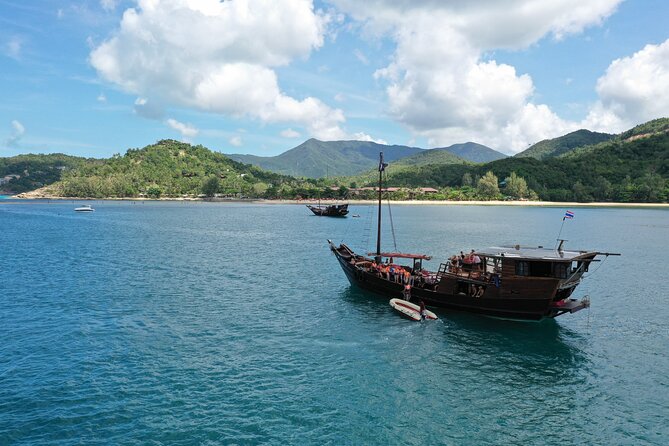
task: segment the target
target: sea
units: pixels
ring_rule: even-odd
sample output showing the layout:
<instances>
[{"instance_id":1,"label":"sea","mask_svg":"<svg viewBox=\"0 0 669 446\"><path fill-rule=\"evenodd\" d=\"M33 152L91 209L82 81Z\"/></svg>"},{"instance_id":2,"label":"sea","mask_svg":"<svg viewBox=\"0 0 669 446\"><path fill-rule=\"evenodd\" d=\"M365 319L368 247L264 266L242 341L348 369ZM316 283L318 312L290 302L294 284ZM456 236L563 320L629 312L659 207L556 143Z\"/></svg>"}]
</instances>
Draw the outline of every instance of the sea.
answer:
<instances>
[{"instance_id":1,"label":"sea","mask_svg":"<svg viewBox=\"0 0 669 446\"><path fill-rule=\"evenodd\" d=\"M590 297L592 308L538 323L510 321L442 310L437 321L415 323L402 318L389 307L387 299L350 286L326 242L345 243L358 251L373 251L376 240L375 206L353 205L348 218L314 217L304 205L239 203L94 201L95 213L73 212L83 202L3 200L0 209L0 445L499 445L504 444L669 445L669 312L668 289L669 209L578 207L573 220L562 221L566 208L494 206L383 206L382 248L433 255L426 267L436 270L441 260L461 251L503 244L551 247L559 236L567 240L566 247L620 253L594 265L575 294Z\"/></svg>"}]
</instances>

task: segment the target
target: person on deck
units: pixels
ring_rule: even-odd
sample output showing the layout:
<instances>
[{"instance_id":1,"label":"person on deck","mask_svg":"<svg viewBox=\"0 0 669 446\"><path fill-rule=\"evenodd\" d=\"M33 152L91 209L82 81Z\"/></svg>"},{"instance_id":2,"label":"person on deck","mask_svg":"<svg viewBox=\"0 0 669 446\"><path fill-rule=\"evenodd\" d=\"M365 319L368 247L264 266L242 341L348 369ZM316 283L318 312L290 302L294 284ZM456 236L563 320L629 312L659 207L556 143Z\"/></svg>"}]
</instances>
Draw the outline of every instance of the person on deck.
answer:
<instances>
[{"instance_id":1,"label":"person on deck","mask_svg":"<svg viewBox=\"0 0 669 446\"><path fill-rule=\"evenodd\" d=\"M463 270L466 271L471 271L472 269L473 263L473 259L471 254L468 254L463 256Z\"/></svg>"},{"instance_id":2,"label":"person on deck","mask_svg":"<svg viewBox=\"0 0 669 446\"><path fill-rule=\"evenodd\" d=\"M472 262L474 266L474 271L480 271L481 269L481 258L476 254L474 250L471 251Z\"/></svg>"},{"instance_id":3,"label":"person on deck","mask_svg":"<svg viewBox=\"0 0 669 446\"><path fill-rule=\"evenodd\" d=\"M450 271L457 274L459 271L459 265L458 256L454 255L449 259L450 267Z\"/></svg>"},{"instance_id":4,"label":"person on deck","mask_svg":"<svg viewBox=\"0 0 669 446\"><path fill-rule=\"evenodd\" d=\"M404 300L409 301L411 300L411 286L409 285L405 285L403 291L403 296Z\"/></svg>"}]
</instances>

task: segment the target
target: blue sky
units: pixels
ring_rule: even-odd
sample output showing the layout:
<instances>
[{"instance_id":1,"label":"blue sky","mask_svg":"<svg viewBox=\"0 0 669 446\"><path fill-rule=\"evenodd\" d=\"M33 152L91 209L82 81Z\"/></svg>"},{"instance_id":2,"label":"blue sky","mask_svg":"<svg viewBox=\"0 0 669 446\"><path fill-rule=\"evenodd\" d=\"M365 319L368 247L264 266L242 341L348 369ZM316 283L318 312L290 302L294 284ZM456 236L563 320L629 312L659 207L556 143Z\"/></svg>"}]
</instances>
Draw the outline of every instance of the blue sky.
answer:
<instances>
[{"instance_id":1,"label":"blue sky","mask_svg":"<svg viewBox=\"0 0 669 446\"><path fill-rule=\"evenodd\" d=\"M581 128L614 133L654 118L669 116L669 3L664 0L509 0L503 3L495 0L370 0L363 2L351 0L312 1L308 0L138 0L25 1L0 0L0 157L24 153L62 152L80 156L105 157L167 138L183 140L226 153L279 154L312 137L325 140L357 139L430 148L474 140L510 155L535 142Z\"/></svg>"}]
</instances>

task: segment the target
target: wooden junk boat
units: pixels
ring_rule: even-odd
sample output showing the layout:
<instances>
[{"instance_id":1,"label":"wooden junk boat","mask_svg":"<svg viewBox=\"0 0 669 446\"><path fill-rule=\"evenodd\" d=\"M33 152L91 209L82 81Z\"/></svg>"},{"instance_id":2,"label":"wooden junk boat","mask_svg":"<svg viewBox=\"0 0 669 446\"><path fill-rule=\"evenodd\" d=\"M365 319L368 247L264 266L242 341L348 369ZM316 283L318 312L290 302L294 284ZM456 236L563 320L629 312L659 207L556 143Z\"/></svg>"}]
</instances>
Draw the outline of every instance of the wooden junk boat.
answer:
<instances>
[{"instance_id":1,"label":"wooden junk boat","mask_svg":"<svg viewBox=\"0 0 669 446\"><path fill-rule=\"evenodd\" d=\"M329 245L351 284L389 298L400 298L404 296L406 281L410 283L410 297L413 302L424 301L426 306L471 312L500 318L536 321L578 311L590 306L589 298L576 299L571 296L592 263L597 261L596 256L620 255L606 252L563 249L563 239L555 250L541 247L502 246L483 249L474 252L480 260L479 264L460 265L455 262L441 263L437 272L423 270L422 261L432 259L428 255L381 251L381 189L382 173L385 167L381 152L379 168L379 209L376 252L365 255L356 254L345 244L335 245L328 239ZM395 265L394 261L412 261L411 265Z\"/></svg>"},{"instance_id":2,"label":"wooden junk boat","mask_svg":"<svg viewBox=\"0 0 669 446\"><path fill-rule=\"evenodd\" d=\"M345 217L349 212L348 208L348 204L332 205L322 205L306 205L315 215L320 216L341 217Z\"/></svg>"}]
</instances>

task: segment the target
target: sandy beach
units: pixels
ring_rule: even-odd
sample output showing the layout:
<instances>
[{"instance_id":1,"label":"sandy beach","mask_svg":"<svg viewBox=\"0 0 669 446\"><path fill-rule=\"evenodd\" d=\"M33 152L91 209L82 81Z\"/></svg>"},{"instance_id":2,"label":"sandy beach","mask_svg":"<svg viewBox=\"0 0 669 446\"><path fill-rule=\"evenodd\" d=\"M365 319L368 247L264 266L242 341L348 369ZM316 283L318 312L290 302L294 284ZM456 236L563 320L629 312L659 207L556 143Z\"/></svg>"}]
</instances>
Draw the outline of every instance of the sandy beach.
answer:
<instances>
[{"instance_id":1,"label":"sandy beach","mask_svg":"<svg viewBox=\"0 0 669 446\"><path fill-rule=\"evenodd\" d=\"M392 205L413 206L437 205L442 206L529 206L552 207L594 207L615 208L619 207L636 208L669 208L669 203L631 203L609 202L565 202L531 201L524 200L512 201L501 200L485 201L478 200L468 201L428 200L391 200ZM156 199L142 198L80 198L48 196L41 194L24 193L9 197L13 199L4 203L36 202L35 200L60 200L80 201L84 200L95 201L183 201L229 203L248 203L273 205L278 204L302 205L313 204L319 204L318 200L303 199L299 200L278 199L274 200L264 199L240 199L218 198L209 199L190 197L168 197ZM348 203L352 205L374 205L379 203L375 200L329 200L324 199L319 201L323 204Z\"/></svg>"},{"instance_id":2,"label":"sandy beach","mask_svg":"<svg viewBox=\"0 0 669 446\"><path fill-rule=\"evenodd\" d=\"M467 205L480 206L532 206L555 207L634 207L645 208L649 207L658 208L669 208L669 203L627 203L605 202L559 202L537 201L504 201L500 200L492 201L482 201L478 200L472 201L427 200L399 200L390 202L394 205L434 205L457 206ZM318 203L317 200L261 200L261 202L288 204L311 204ZM339 202L337 203L347 202L353 205L359 204L364 205L378 204L377 200L354 200L334 201L322 200L321 204Z\"/></svg>"}]
</instances>

